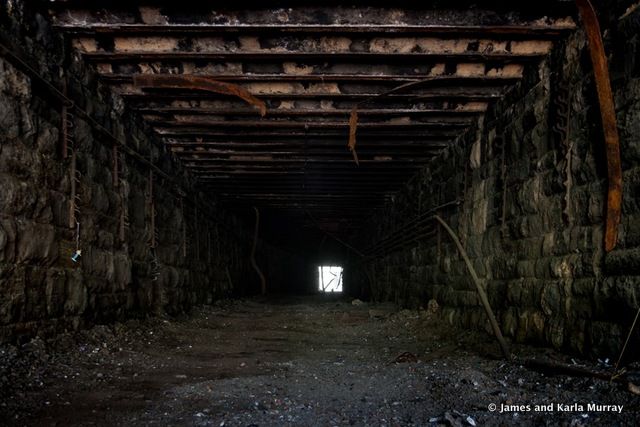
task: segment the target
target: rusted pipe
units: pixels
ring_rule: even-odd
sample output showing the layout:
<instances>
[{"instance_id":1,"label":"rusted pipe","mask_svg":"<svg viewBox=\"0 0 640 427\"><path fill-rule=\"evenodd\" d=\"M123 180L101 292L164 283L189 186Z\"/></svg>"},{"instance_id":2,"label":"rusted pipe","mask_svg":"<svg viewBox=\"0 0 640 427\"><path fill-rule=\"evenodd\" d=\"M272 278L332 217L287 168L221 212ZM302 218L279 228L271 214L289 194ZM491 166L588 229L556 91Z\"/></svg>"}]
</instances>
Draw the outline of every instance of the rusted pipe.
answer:
<instances>
[{"instance_id":1,"label":"rusted pipe","mask_svg":"<svg viewBox=\"0 0 640 427\"><path fill-rule=\"evenodd\" d=\"M621 158L614 103L610 81L608 67L599 24L595 11L589 0L575 0L584 25L588 41L590 55L593 66L596 87L599 103L606 149L608 184L605 235L605 251L608 252L616 248L618 227L621 221L622 189L622 179Z\"/></svg>"},{"instance_id":2,"label":"rusted pipe","mask_svg":"<svg viewBox=\"0 0 640 427\"><path fill-rule=\"evenodd\" d=\"M267 109L265 102L259 99L242 87L236 84L216 80L206 76L185 75L163 74L149 75L143 74L141 75L134 75L133 80L134 85L138 87L150 88L189 89L201 90L209 92L238 97L258 109L261 116L265 116Z\"/></svg>"},{"instance_id":3,"label":"rusted pipe","mask_svg":"<svg viewBox=\"0 0 640 427\"><path fill-rule=\"evenodd\" d=\"M442 225L442 226L448 233L455 244L463 259L467 267L475 285L481 302L489 319L494 334L499 343L505 358L509 360L512 356L510 351L504 338L493 311L491 307L486 293L475 270L472 265L467 253L455 233L443 219L439 215L435 215L432 217Z\"/></svg>"},{"instance_id":4,"label":"rusted pipe","mask_svg":"<svg viewBox=\"0 0 640 427\"><path fill-rule=\"evenodd\" d=\"M69 172L70 184L69 207L68 226L72 229L76 227L76 215L77 193L77 153L75 149L73 149L71 155L71 159Z\"/></svg>"}]
</instances>

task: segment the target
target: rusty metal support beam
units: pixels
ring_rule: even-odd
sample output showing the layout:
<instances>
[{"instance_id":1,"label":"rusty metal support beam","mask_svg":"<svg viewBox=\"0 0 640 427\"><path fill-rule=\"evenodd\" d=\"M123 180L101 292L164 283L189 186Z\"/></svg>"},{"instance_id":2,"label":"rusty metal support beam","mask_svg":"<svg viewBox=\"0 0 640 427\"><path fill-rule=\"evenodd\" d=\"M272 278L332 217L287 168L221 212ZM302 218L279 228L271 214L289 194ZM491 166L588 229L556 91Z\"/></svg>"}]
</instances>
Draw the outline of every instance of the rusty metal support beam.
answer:
<instances>
[{"instance_id":1,"label":"rusty metal support beam","mask_svg":"<svg viewBox=\"0 0 640 427\"><path fill-rule=\"evenodd\" d=\"M257 137L244 141L239 137L243 135L229 135L223 140L202 140L190 138L189 140L180 140L176 137L163 138L163 142L169 147L176 150L209 149L248 150L281 150L307 147L310 152L314 149L343 147L343 139L338 137L334 138L312 139L308 138L303 140L297 138L277 140L261 140ZM386 140L371 139L360 141L360 145L378 149L405 149L409 150L422 149L441 149L455 143L455 138L431 137L427 134L415 135L416 140L396 140L392 137L386 136Z\"/></svg>"},{"instance_id":2,"label":"rusty metal support beam","mask_svg":"<svg viewBox=\"0 0 640 427\"><path fill-rule=\"evenodd\" d=\"M76 224L77 218L76 219L77 203L77 186L78 182L77 171L77 150L74 148L72 148L71 159L69 167L70 190L69 199L69 213L68 217L69 219L68 224L69 228L74 229L76 228Z\"/></svg>"},{"instance_id":3,"label":"rusty metal support beam","mask_svg":"<svg viewBox=\"0 0 640 427\"><path fill-rule=\"evenodd\" d=\"M391 109L366 109L366 106L362 106L359 110L359 116L381 116L387 118L400 116L404 116L421 118L426 117L455 118L455 119L467 117L472 118L484 113L485 108L466 109L428 109L424 108L420 109L409 109L405 108ZM187 107L160 107L154 108L142 107L138 107L134 110L142 114L162 116L178 115L199 116L223 116L228 117L254 115L255 111L247 109L229 108L220 109ZM330 116L343 117L349 114L351 110L330 108L320 109L281 109L273 108L269 110L269 117L275 118L280 117L321 117Z\"/></svg>"},{"instance_id":4,"label":"rusty metal support beam","mask_svg":"<svg viewBox=\"0 0 640 427\"><path fill-rule=\"evenodd\" d=\"M259 109L261 116L266 115L266 104L261 100L252 95L249 91L239 86L232 83L218 81L205 76L181 75L153 74L138 74L133 77L133 82L135 86L144 88L181 89L200 90L220 94L237 97L254 106Z\"/></svg>"},{"instance_id":5,"label":"rusty metal support beam","mask_svg":"<svg viewBox=\"0 0 640 427\"><path fill-rule=\"evenodd\" d=\"M330 58L333 62L348 63L359 63L363 62L378 63L384 62L393 63L418 63L426 61L449 61L453 60L470 63L483 63L489 61L498 61L502 63L523 63L536 61L544 57L547 53L494 53L490 52L430 53L383 53L361 52L302 52L298 51L290 52L170 52L125 51L123 52L89 52L83 53L84 57L93 62L130 62L153 61L212 61L237 62L248 61L252 62L277 61L293 61L301 63L325 62Z\"/></svg>"},{"instance_id":6,"label":"rusty metal support beam","mask_svg":"<svg viewBox=\"0 0 640 427\"><path fill-rule=\"evenodd\" d=\"M467 103L472 102L481 102L486 103L500 99L502 95L501 91L478 93L478 92L443 90L439 90L424 94L392 94L371 104L372 107L383 108L408 108L427 101L452 103L457 102ZM330 100L334 102L346 103L357 102L374 97L376 93L328 93L300 93L296 94L280 93L260 94L261 98L269 105L301 101L311 102L313 101ZM133 103L132 107L137 107L136 103L163 102L181 101L183 102L212 101L220 99L220 95L212 93L199 93L195 91L191 93L168 93L158 92L136 93L118 93L123 99Z\"/></svg>"},{"instance_id":7,"label":"rusty metal support beam","mask_svg":"<svg viewBox=\"0 0 640 427\"><path fill-rule=\"evenodd\" d=\"M294 129L287 131L277 129L255 130L247 130L235 133L223 132L198 128L189 127L183 128L164 128L159 126L154 128L159 136L174 138L187 138L191 139L200 137L210 139L215 137L227 139L231 138L238 139L246 138L255 139L280 138L292 138L296 139L305 138L321 138L340 137L344 138L348 133L347 125L343 125L343 130L336 128L329 130L322 131L322 130L309 131ZM432 128L427 132L401 132L401 129L363 129L359 134L360 140L367 139L405 139L409 138L413 140L418 139L423 137L427 139L435 137L450 137L454 138L460 134L460 129L444 128L437 129Z\"/></svg>"},{"instance_id":8,"label":"rusty metal support beam","mask_svg":"<svg viewBox=\"0 0 640 427\"><path fill-rule=\"evenodd\" d=\"M243 120L239 121L223 120L167 120L156 119L147 121L150 125L160 127L164 129L177 128L209 129L212 128L232 128L251 129L255 128L268 130L269 129L287 129L292 128L313 129L345 129L345 123L341 122L311 122L279 120L261 120L253 121ZM404 123L393 123L375 122L363 123L358 126L359 129L372 129L412 131L410 130L420 131L436 129L459 129L468 127L472 122L468 121L447 122L443 121L439 122L414 122Z\"/></svg>"},{"instance_id":9,"label":"rusty metal support beam","mask_svg":"<svg viewBox=\"0 0 640 427\"><path fill-rule=\"evenodd\" d=\"M597 93L598 97L606 149L608 184L605 235L604 247L606 252L613 250L617 242L618 227L621 221L622 209L622 178L621 159L618 133L616 120L615 107L610 81L607 60L599 24L595 11L589 0L575 0L585 27L588 41L590 55L593 66Z\"/></svg>"},{"instance_id":10,"label":"rusty metal support beam","mask_svg":"<svg viewBox=\"0 0 640 427\"><path fill-rule=\"evenodd\" d=\"M271 82L294 82L337 83L359 83L394 84L424 81L425 77L420 75L404 74L379 74L369 75L361 73L353 74L326 73L318 74L283 74L253 74L249 75L239 74L218 74L206 77L222 82L254 82L258 83ZM521 75L514 76L510 75L505 76L499 75L477 75L463 76L454 74L433 76L430 80L435 83L448 84L513 84L521 79ZM102 81L111 84L133 83L136 75L175 76L177 74L138 74L104 73L99 75ZM188 77L203 77L199 75L179 74Z\"/></svg>"},{"instance_id":11,"label":"rusty metal support beam","mask_svg":"<svg viewBox=\"0 0 640 427\"><path fill-rule=\"evenodd\" d=\"M510 40L545 39L555 39L566 34L574 29L573 25L558 26L554 25L386 25L382 26L364 25L215 25L178 25L126 24L113 22L113 24L86 25L72 24L60 24L54 25L54 29L77 35L105 35L109 34L118 35L171 35L196 36L222 34L244 34L251 35L284 34L304 34L359 35L363 34L377 36L383 35L416 36L427 35L439 37L484 37L488 36Z\"/></svg>"}]
</instances>

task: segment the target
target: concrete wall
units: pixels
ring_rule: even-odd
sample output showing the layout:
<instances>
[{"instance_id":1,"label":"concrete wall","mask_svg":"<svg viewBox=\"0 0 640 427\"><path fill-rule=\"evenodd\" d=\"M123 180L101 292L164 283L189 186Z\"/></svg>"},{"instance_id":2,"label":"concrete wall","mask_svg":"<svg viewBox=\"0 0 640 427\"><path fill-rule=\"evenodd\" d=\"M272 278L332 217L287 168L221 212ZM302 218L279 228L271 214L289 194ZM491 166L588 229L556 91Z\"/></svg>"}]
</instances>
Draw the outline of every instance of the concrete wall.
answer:
<instances>
[{"instance_id":1,"label":"concrete wall","mask_svg":"<svg viewBox=\"0 0 640 427\"><path fill-rule=\"evenodd\" d=\"M52 36L46 19L30 9L27 2L12 2L3 4L0 14L2 42L20 50L41 75L61 89L61 76L67 75L69 98L112 133L176 179L187 194L183 203L172 185L156 176L153 192L156 211L157 246L154 253L149 243L152 234L148 168L128 156L120 165L120 183L114 184L111 140L79 117L75 118L70 133L77 149L79 246L83 254L78 264L70 260L76 246L76 228L68 227L71 187L71 159L61 157L61 109L37 80L33 80L4 57L0 57L0 234L0 341L19 340L37 334L48 334L128 317L164 312L177 313L224 296L254 292L258 289L256 277L249 264L253 223L246 225L216 208L207 208L205 199L195 191L192 181L164 149L149 138L117 100L99 85L92 72L77 57L65 58L62 38ZM261 241L257 260L267 272L283 270L276 264L287 255ZM119 234L120 218L124 210L130 220L122 240ZM276 280L270 283L272 289L282 284Z\"/></svg>"},{"instance_id":2,"label":"concrete wall","mask_svg":"<svg viewBox=\"0 0 640 427\"><path fill-rule=\"evenodd\" d=\"M459 200L460 204L435 210L456 230L485 285L505 334L517 341L547 345L573 352L617 356L640 302L640 157L640 55L637 23L618 21L616 16L612 26L604 22L606 48L610 58L624 169L624 208L617 249L606 255L603 249L603 229L606 194L606 168L600 118L591 65L583 31L574 34L500 102L491 109L477 130L459 139L457 147L446 150L418 175L382 214L371 221L357 242L362 249L402 228L413 218L448 202ZM352 291L368 294L375 300L394 300L405 306L423 306L434 297L443 308L442 313L452 323L471 328L490 329L465 266L448 236L439 227L433 227L432 234L361 265L356 259L348 280ZM568 138L555 129L560 111L558 97L570 104ZM639 345L637 333L633 345Z\"/></svg>"}]
</instances>

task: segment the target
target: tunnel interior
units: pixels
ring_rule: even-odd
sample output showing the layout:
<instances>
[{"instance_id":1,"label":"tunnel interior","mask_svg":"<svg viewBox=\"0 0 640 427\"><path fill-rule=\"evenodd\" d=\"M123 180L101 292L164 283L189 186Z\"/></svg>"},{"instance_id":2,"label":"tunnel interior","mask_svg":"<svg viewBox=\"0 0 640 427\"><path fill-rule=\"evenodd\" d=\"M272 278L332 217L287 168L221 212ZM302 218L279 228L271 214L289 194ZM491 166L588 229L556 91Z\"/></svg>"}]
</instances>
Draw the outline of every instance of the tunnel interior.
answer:
<instances>
[{"instance_id":1,"label":"tunnel interior","mask_svg":"<svg viewBox=\"0 0 640 427\"><path fill-rule=\"evenodd\" d=\"M637 2L618 0L545 0L523 4L484 0L365 2L238 1L229 3L146 1L6 0L0 4L0 363L4 418L19 425L42 422L83 425L96 423L96 413L116 415L98 425L511 425L553 425L554 412L565 425L626 425L637 416L640 390L640 203L640 8ZM218 395L205 412L194 409L204 398L176 392L183 406L165 406L155 395L195 376L201 388L205 378L158 360L166 355L193 369L210 369L208 391L232 377L249 384L223 383L239 395ZM83 348L104 346L93 369L150 363L165 375L145 371L128 389L111 374L86 382L55 376L89 363ZM342 375L357 377L348 389L321 387L301 404L311 387L302 371L316 371L329 359L335 384ZM113 388L102 407L95 391L74 405L73 392L95 389L95 383ZM436 388L420 397L383 391L402 385L422 390L425 382ZM476 390L459 405L446 397L460 393L459 385ZM274 373L273 395L263 401L265 372ZM257 396L255 402L239 401L243 386ZM49 399L46 408L34 409L36 400ZM567 411L552 405L585 404ZM526 389L527 380L546 389ZM423 383L410 375L425 372ZM64 411L71 404L78 418Z\"/></svg>"}]
</instances>

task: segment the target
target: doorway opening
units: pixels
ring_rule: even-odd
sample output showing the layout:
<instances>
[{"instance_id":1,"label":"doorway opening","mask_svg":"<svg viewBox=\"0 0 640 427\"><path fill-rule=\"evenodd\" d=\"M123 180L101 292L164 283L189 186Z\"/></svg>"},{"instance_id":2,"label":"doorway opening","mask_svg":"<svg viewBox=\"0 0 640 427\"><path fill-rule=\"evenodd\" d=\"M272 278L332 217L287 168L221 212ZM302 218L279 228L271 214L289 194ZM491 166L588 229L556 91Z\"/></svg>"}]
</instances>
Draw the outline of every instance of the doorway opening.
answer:
<instances>
[{"instance_id":1,"label":"doorway opening","mask_svg":"<svg viewBox=\"0 0 640 427\"><path fill-rule=\"evenodd\" d=\"M318 291L325 293L342 292L342 278L343 268L340 266L318 266Z\"/></svg>"}]
</instances>

